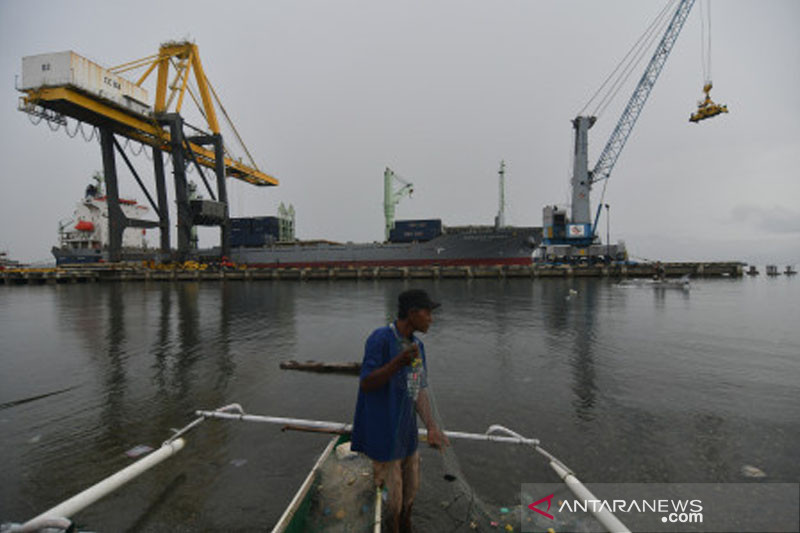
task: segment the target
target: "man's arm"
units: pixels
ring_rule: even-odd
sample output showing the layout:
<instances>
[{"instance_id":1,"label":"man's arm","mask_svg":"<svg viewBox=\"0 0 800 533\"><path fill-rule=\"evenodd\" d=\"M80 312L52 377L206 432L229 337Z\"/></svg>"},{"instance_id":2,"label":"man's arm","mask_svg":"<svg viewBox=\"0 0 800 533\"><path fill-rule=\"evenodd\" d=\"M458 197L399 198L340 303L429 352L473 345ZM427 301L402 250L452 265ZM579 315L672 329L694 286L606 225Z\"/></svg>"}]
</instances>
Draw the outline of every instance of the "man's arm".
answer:
<instances>
[{"instance_id":1,"label":"man's arm","mask_svg":"<svg viewBox=\"0 0 800 533\"><path fill-rule=\"evenodd\" d=\"M448 438L441 430L434 419L427 391L427 386L420 389L418 398L416 404L416 409L428 431L428 436L427 440L430 446L437 448L441 448L449 445L450 443Z\"/></svg>"},{"instance_id":2,"label":"man's arm","mask_svg":"<svg viewBox=\"0 0 800 533\"><path fill-rule=\"evenodd\" d=\"M372 391L378 389L388 383L392 376L403 367L408 365L418 354L418 347L413 345L392 359L385 365L376 369L361 380L360 385L361 389L366 392Z\"/></svg>"}]
</instances>

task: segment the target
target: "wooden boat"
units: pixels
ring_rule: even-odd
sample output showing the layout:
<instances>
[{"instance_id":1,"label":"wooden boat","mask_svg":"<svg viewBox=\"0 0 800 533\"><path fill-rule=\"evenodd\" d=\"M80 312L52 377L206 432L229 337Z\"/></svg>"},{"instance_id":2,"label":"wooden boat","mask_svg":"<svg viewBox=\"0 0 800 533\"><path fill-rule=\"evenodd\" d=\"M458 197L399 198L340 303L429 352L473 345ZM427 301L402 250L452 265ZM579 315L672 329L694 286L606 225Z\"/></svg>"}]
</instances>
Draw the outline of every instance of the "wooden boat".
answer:
<instances>
[{"instance_id":1,"label":"wooden boat","mask_svg":"<svg viewBox=\"0 0 800 533\"><path fill-rule=\"evenodd\" d=\"M373 487L371 463L367 457L349 450L350 437L347 433L332 438L318 459L272 531L274 533L295 533L311 531L339 532L357 531L381 533L381 521L382 491Z\"/></svg>"}]
</instances>

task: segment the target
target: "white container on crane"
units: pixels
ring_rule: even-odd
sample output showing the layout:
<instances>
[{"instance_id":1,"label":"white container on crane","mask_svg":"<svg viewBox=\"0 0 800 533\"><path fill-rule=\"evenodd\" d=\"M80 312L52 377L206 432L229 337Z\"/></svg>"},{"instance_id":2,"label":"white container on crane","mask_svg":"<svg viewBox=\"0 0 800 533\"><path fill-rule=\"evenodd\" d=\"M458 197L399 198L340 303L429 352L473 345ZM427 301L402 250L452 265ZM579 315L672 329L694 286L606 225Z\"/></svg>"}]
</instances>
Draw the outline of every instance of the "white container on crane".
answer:
<instances>
[{"instance_id":1,"label":"white container on crane","mask_svg":"<svg viewBox=\"0 0 800 533\"><path fill-rule=\"evenodd\" d=\"M125 110L134 112L141 115L149 115L152 111L148 103L148 91L81 56L72 51L66 51L22 57L22 84L19 90L28 91L42 88L67 87L77 89L111 103Z\"/></svg>"}]
</instances>

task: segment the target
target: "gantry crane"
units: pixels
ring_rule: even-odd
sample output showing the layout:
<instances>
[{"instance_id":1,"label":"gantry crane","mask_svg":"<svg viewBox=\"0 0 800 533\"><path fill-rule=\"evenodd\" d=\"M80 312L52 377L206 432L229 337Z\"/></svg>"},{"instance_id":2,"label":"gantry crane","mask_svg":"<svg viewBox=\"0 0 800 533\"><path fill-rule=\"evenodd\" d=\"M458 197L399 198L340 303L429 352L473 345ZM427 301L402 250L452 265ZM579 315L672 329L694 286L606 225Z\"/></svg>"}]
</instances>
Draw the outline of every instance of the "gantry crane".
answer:
<instances>
[{"instance_id":1,"label":"gantry crane","mask_svg":"<svg viewBox=\"0 0 800 533\"><path fill-rule=\"evenodd\" d=\"M596 116L577 116L572 122L575 133L573 172L571 182L571 216L567 217L566 211L554 206L545 206L543 226L544 236L543 245L537 253L537 259L549 260L558 258L573 261L585 258L591 261L599 256L620 258L625 255L624 244L600 246L597 236L597 224L602 205L602 201L598 206L596 215L593 222L590 209L590 193L593 185L609 178L614 167L657 79L662 70L695 0L682 0L677 7L645 70L593 169L588 168L588 131L596 122Z\"/></svg>"},{"instance_id":2,"label":"gantry crane","mask_svg":"<svg viewBox=\"0 0 800 533\"><path fill-rule=\"evenodd\" d=\"M250 165L230 157L223 142L214 101L227 119L227 114L204 72L197 45L189 42L168 42L161 45L158 53L107 70L72 52L23 57L23 76L19 109L29 114L66 124L66 116L99 128L109 211L109 259L116 262L122 258L122 232L126 226L160 227L162 256L170 256L169 219L163 157L164 152L171 153L178 215L178 259L184 260L190 251L192 226L197 225L215 225L221 228L221 250L223 255L229 255L229 214L227 200L226 175L259 186L278 186L278 180L258 169L232 124L233 131L247 154ZM159 217L159 223L129 219L120 210L115 157L115 151L120 153ZM157 201L152 198L115 136L136 140L152 148ZM194 164L212 199L190 201L185 170L188 164ZM206 131L187 124L181 116L182 105L187 91L195 102L206 121ZM147 92L142 86L153 71L157 71L155 104L152 108L147 104ZM119 75L140 68L146 69L135 84ZM216 195L205 176L203 168L212 169L216 177ZM192 70L200 101L189 84Z\"/></svg>"}]
</instances>

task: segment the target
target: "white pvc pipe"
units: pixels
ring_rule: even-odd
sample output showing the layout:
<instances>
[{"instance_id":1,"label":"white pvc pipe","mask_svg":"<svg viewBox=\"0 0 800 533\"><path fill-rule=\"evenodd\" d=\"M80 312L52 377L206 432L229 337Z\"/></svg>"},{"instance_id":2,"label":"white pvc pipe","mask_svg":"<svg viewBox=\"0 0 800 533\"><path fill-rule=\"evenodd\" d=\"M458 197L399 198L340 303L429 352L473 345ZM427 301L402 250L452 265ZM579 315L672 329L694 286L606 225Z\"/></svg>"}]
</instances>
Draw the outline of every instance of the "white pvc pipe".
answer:
<instances>
[{"instance_id":1,"label":"white pvc pipe","mask_svg":"<svg viewBox=\"0 0 800 533\"><path fill-rule=\"evenodd\" d=\"M252 422L269 423L274 424L296 426L307 429L318 429L348 432L352 431L352 425L344 423L303 419L254 415L223 413L216 411L206 411L198 410L195 414L203 417ZM539 445L539 440L526 438L519 436L503 436L453 431L444 431L444 434L450 438L518 444ZM419 435L427 436L427 430L419 429Z\"/></svg>"},{"instance_id":2,"label":"white pvc pipe","mask_svg":"<svg viewBox=\"0 0 800 533\"><path fill-rule=\"evenodd\" d=\"M179 451L184 447L185 443L184 439L177 439L162 446L145 457L114 474L23 524L18 531L34 531L41 528L44 522L56 518L69 518L120 487Z\"/></svg>"},{"instance_id":3,"label":"white pvc pipe","mask_svg":"<svg viewBox=\"0 0 800 533\"><path fill-rule=\"evenodd\" d=\"M599 501L599 499L575 477L573 473L563 468L563 465L555 461L551 461L550 466L559 476L573 493L577 497L582 500L587 501L592 500ZM603 508L597 509L593 506L590 511L601 524L611 533L630 533L629 529L607 509Z\"/></svg>"}]
</instances>

